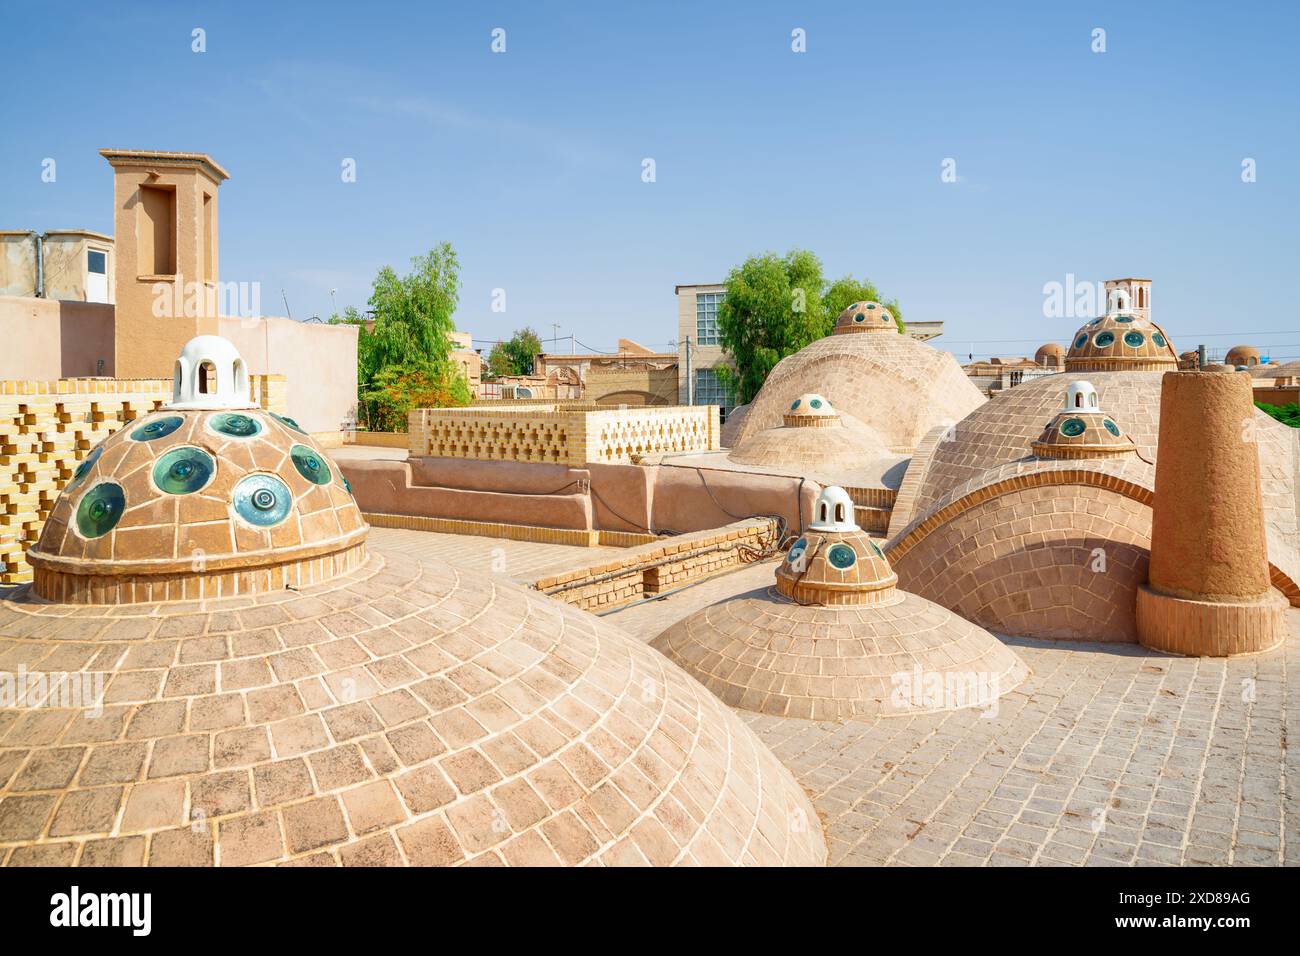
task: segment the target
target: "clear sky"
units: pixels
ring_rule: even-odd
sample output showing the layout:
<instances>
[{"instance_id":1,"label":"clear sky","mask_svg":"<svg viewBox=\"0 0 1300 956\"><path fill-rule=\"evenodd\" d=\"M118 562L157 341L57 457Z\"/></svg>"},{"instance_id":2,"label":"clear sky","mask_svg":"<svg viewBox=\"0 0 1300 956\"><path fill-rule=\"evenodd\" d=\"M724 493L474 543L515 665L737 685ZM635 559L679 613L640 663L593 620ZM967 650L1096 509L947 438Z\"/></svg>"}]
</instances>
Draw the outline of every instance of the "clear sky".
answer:
<instances>
[{"instance_id":1,"label":"clear sky","mask_svg":"<svg viewBox=\"0 0 1300 956\"><path fill-rule=\"evenodd\" d=\"M485 340L527 325L608 350L621 335L660 347L677 336L674 284L716 281L749 254L801 245L820 255L829 278L852 273L900 300L907 319L947 322L940 345L960 354L1023 354L1045 340L1067 341L1079 319L1043 317L1044 283L1138 275L1153 278L1153 314L1181 349L1251 342L1280 357L1300 357L1300 316L1292 296L1300 254L1300 3L1217 3L455 3L38 3L1 0L0 57L8 81L0 137L0 229L112 228L111 173L98 147L207 151L233 174L220 193L221 279L261 282L263 312L283 315L282 288L297 319L351 304L363 309L375 271L450 240L462 260L464 286L456 323ZM44 158L57 160L57 182L41 182ZM206 30L206 53L191 52L193 28ZM506 53L493 54L491 30L505 29ZM791 52L793 29L806 30L806 53ZM356 160L357 182L342 182L343 159ZM959 181L941 182L942 161L952 158ZM1242 183L1244 158L1255 159L1257 182ZM491 311L494 288L506 289L506 312ZM641 181L644 158L655 160L656 182ZM1096 27L1105 30L1106 53L1091 50Z\"/></svg>"}]
</instances>

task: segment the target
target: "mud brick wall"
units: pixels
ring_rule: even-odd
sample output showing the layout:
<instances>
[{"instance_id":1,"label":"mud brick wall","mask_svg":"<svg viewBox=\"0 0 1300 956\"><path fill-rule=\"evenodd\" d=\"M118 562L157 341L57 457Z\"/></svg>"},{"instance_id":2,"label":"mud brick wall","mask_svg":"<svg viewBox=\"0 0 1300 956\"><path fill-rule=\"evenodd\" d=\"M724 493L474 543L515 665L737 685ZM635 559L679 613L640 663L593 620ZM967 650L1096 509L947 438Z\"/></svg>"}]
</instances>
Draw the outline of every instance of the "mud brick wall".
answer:
<instances>
[{"instance_id":1,"label":"mud brick wall","mask_svg":"<svg viewBox=\"0 0 1300 956\"><path fill-rule=\"evenodd\" d=\"M532 587L557 599L589 611L605 610L737 567L754 559L756 553L774 544L775 522L769 519L749 519L720 528L676 536L632 548L615 559L538 579Z\"/></svg>"}]
</instances>

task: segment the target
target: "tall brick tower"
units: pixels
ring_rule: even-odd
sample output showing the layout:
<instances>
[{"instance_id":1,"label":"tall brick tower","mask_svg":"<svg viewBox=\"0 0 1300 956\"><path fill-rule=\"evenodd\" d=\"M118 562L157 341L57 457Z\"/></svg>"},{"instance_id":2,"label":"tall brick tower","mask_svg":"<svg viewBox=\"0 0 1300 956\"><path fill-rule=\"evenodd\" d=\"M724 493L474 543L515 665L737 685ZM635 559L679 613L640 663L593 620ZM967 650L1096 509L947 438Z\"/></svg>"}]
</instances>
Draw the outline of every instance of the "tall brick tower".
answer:
<instances>
[{"instance_id":1,"label":"tall brick tower","mask_svg":"<svg viewBox=\"0 0 1300 956\"><path fill-rule=\"evenodd\" d=\"M1255 415L1250 374L1230 371L1176 371L1163 375L1149 580L1137 593L1136 619L1139 642L1154 649L1193 656L1220 656L1266 650L1280 643L1287 633L1287 600L1271 587L1262 502L1258 449L1254 439Z\"/></svg>"},{"instance_id":2,"label":"tall brick tower","mask_svg":"<svg viewBox=\"0 0 1300 956\"><path fill-rule=\"evenodd\" d=\"M115 274L116 292L115 331L115 375L120 378L170 378L174 359L185 343L197 335L219 333L217 298L218 254L217 191L229 174L206 154L105 149L99 151L114 169Z\"/></svg>"}]
</instances>

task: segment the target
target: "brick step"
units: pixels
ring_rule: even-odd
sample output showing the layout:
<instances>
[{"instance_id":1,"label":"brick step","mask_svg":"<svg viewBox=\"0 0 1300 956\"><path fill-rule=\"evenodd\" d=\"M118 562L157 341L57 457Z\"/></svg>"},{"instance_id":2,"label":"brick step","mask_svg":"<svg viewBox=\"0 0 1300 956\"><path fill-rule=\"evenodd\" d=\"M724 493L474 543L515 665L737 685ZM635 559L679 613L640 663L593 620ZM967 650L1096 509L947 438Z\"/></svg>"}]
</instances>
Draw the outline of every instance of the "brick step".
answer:
<instances>
[{"instance_id":1,"label":"brick step","mask_svg":"<svg viewBox=\"0 0 1300 956\"><path fill-rule=\"evenodd\" d=\"M888 528L891 512L889 508L870 506L855 505L855 520L863 530L885 532Z\"/></svg>"}]
</instances>

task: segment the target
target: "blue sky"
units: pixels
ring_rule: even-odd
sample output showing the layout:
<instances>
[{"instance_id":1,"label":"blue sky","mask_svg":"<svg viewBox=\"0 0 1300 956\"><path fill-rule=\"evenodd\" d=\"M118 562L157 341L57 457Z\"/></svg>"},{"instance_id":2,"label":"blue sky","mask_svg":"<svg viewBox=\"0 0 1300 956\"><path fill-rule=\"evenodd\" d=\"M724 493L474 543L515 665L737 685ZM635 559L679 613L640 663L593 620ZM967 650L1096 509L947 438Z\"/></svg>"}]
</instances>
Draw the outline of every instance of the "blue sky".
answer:
<instances>
[{"instance_id":1,"label":"blue sky","mask_svg":"<svg viewBox=\"0 0 1300 956\"><path fill-rule=\"evenodd\" d=\"M221 279L262 283L262 311L283 315L282 288L296 318L330 314L330 297L363 308L373 274L449 239L464 265L458 326L491 340L526 324L608 350L621 335L660 347L676 336L675 284L717 280L749 254L800 246L818 253L830 278L852 272L900 300L908 319L946 321L942 346L964 354L1022 354L1044 340L1066 341L1079 320L1043 317L1043 283L1137 275L1152 277L1154 314L1180 349L1251 342L1278 356L1300 357L1300 318L1291 295L1300 249L1300 85L1296 63L1300 6L1293 3L518 3L68 3L57 6L3 0L0 58L10 82L0 140L0 228L112 230L111 170L96 151L103 146L208 151L233 174L220 193ZM207 53L191 53L192 28L206 29ZM43 158L57 159L57 183L40 181ZM507 53L490 52L494 27L506 29ZM955 159L958 183L940 182L943 159ZM807 53L791 52L792 29L806 30ZM357 182L341 182L342 159L356 159ZM1093 28L1106 29L1106 53L1091 52ZM492 289L506 289L506 313L491 311ZM1257 182L1240 181L1245 157L1257 161ZM657 181L642 182L642 159L655 159Z\"/></svg>"}]
</instances>

